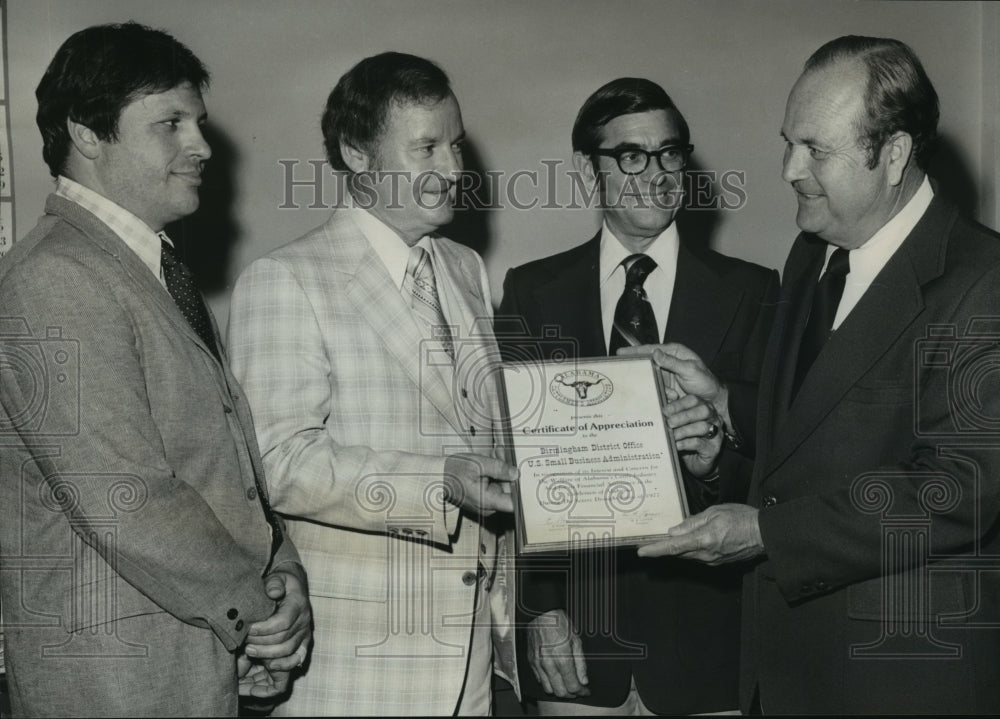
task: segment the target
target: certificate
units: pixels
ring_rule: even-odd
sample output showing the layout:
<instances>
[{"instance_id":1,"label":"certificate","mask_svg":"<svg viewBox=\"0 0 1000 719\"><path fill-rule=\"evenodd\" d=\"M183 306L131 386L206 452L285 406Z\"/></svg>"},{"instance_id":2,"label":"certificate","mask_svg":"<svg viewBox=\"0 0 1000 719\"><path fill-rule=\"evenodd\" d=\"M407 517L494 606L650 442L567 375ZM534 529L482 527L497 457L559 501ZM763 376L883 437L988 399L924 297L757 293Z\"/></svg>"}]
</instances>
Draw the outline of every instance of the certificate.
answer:
<instances>
[{"instance_id":1,"label":"certificate","mask_svg":"<svg viewBox=\"0 0 1000 719\"><path fill-rule=\"evenodd\" d=\"M500 365L505 399L504 418L510 460L521 472L515 486L515 510L519 553L528 553L605 546L639 545L655 540L689 514L673 437L662 413L664 373L647 357L613 357L536 362L505 362Z\"/></svg>"}]
</instances>

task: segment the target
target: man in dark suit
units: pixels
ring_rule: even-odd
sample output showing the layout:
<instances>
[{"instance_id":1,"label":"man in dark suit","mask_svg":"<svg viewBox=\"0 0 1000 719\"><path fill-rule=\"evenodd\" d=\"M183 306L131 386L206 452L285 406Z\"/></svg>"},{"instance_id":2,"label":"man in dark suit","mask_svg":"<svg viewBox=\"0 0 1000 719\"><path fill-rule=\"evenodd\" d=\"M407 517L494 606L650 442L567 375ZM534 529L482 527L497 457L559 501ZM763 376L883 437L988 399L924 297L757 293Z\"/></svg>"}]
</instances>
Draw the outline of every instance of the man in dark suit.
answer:
<instances>
[{"instance_id":1,"label":"man in dark suit","mask_svg":"<svg viewBox=\"0 0 1000 719\"><path fill-rule=\"evenodd\" d=\"M1000 627L997 602L1000 539L995 528L1000 507L1000 457L998 451L997 319L1000 314L1000 245L997 234L964 218L925 174L938 123L938 98L918 59L905 44L887 38L842 37L823 46L809 59L788 100L782 131L786 142L782 175L796 193L800 230L786 263L782 296L762 375L756 464L748 504L714 506L670 531L673 537L639 551L643 555L666 554L716 564L756 557L758 563L745 582L741 704L748 711L756 702L765 713L995 713L1000 710Z\"/></svg>"},{"instance_id":2,"label":"man in dark suit","mask_svg":"<svg viewBox=\"0 0 1000 719\"><path fill-rule=\"evenodd\" d=\"M597 90L582 106L573 129L574 166L600 197L604 225L595 237L574 249L512 269L507 275L496 332L506 359L535 355L545 359L571 341L579 357L609 356L637 341L642 353L665 341L682 388L692 393L666 407L684 463L689 505L696 511L718 500L743 501L747 479L735 446L752 447L757 379L777 291L777 272L692 246L680 239L674 221L683 199L684 170L692 148L685 119L661 87L645 79L620 78ZM633 549L577 551L568 565L544 571L528 564L520 575L526 634L520 642L522 688L544 714L692 713L731 710L737 706L739 572L708 569L688 563L640 561ZM707 377L702 360L727 384L707 392L690 384ZM640 320L630 326L621 313L630 296L639 296ZM727 446L720 461L715 462L724 438ZM559 337L551 342L548 329L557 328ZM518 336L525 329L534 342Z\"/></svg>"},{"instance_id":3,"label":"man in dark suit","mask_svg":"<svg viewBox=\"0 0 1000 719\"><path fill-rule=\"evenodd\" d=\"M211 316L162 229L198 209L202 168L212 153L202 134L207 71L191 51L166 33L132 23L91 27L74 34L59 49L36 90L44 157L56 182L40 222L0 263L0 567L6 664L13 714L29 716L86 716L237 715L237 693L271 697L285 688L289 671L304 661L311 635L305 577L296 552L269 506L248 406L230 370Z\"/></svg>"}]
</instances>

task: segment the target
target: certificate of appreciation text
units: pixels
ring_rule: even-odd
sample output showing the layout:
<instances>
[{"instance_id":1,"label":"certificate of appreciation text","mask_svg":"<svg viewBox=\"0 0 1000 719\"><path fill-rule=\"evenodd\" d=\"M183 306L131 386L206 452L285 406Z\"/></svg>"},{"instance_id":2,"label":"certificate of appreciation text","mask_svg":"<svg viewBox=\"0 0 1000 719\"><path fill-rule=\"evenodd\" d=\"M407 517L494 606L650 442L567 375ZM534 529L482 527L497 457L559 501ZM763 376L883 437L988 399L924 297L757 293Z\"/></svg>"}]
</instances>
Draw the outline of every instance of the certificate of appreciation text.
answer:
<instances>
[{"instance_id":1,"label":"certificate of appreciation text","mask_svg":"<svg viewBox=\"0 0 1000 719\"><path fill-rule=\"evenodd\" d=\"M526 553L608 545L642 544L658 538L687 515L686 497L671 431L662 415L662 371L647 357L614 357L536 362L505 362L501 366L506 405L506 430L520 476L516 483L515 505L520 552Z\"/></svg>"}]
</instances>

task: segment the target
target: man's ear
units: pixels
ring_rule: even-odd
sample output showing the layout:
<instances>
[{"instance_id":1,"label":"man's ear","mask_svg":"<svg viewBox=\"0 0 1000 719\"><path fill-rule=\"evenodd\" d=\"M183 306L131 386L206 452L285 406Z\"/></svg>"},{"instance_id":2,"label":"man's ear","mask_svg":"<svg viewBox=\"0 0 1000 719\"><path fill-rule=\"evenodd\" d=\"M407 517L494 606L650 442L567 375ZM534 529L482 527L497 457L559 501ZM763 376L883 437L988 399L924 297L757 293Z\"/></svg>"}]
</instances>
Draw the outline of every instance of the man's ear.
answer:
<instances>
[{"instance_id":1,"label":"man's ear","mask_svg":"<svg viewBox=\"0 0 1000 719\"><path fill-rule=\"evenodd\" d=\"M887 164L887 177L891 185L895 186L899 185L903 178L905 170L912 159L912 153L913 145L912 138L907 132L901 132L888 141L883 149Z\"/></svg>"},{"instance_id":2,"label":"man's ear","mask_svg":"<svg viewBox=\"0 0 1000 719\"><path fill-rule=\"evenodd\" d=\"M101 141L93 130L85 126L70 119L67 119L67 128L71 142L76 149L85 157L90 160L94 160L100 153L100 145Z\"/></svg>"},{"instance_id":3,"label":"man's ear","mask_svg":"<svg viewBox=\"0 0 1000 719\"><path fill-rule=\"evenodd\" d=\"M597 177L591 158L579 151L575 151L572 158L573 165L577 173L587 181L588 185L592 186L596 183Z\"/></svg>"},{"instance_id":4,"label":"man's ear","mask_svg":"<svg viewBox=\"0 0 1000 719\"><path fill-rule=\"evenodd\" d=\"M354 174L370 171L372 165L371 158L367 152L357 148L343 140L340 140L340 153L345 163Z\"/></svg>"}]
</instances>

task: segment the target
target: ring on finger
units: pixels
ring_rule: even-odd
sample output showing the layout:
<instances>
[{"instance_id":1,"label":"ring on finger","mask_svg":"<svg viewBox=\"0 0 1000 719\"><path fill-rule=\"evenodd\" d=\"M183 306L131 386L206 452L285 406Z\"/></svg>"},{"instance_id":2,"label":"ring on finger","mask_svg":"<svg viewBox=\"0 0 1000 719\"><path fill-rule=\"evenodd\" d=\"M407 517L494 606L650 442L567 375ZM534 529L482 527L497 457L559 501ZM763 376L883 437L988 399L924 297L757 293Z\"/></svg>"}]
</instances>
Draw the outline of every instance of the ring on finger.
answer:
<instances>
[{"instance_id":1,"label":"ring on finger","mask_svg":"<svg viewBox=\"0 0 1000 719\"><path fill-rule=\"evenodd\" d=\"M715 438L719 431L719 426L715 423L710 423L708 431L703 435L703 438L710 440Z\"/></svg>"}]
</instances>

